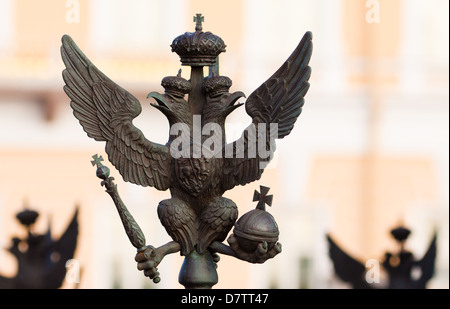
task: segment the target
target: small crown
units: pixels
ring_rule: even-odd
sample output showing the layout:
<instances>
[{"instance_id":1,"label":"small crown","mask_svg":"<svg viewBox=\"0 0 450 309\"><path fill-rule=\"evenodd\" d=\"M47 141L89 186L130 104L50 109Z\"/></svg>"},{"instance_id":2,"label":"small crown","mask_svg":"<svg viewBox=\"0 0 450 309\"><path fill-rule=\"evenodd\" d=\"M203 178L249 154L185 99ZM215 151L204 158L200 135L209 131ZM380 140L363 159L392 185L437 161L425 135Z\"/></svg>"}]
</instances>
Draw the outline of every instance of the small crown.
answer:
<instances>
[{"instance_id":1,"label":"small crown","mask_svg":"<svg viewBox=\"0 0 450 309\"><path fill-rule=\"evenodd\" d=\"M205 78L204 82L203 83L202 88L205 93L211 95L209 96L214 97L226 92L228 92L229 88L231 87L232 83L231 79L226 76L217 76L214 74L212 75L214 76Z\"/></svg>"},{"instance_id":2,"label":"small crown","mask_svg":"<svg viewBox=\"0 0 450 309\"><path fill-rule=\"evenodd\" d=\"M29 226L35 223L36 220L39 215L39 213L33 210L25 209L17 214L16 217L22 225Z\"/></svg>"},{"instance_id":3,"label":"small crown","mask_svg":"<svg viewBox=\"0 0 450 309\"><path fill-rule=\"evenodd\" d=\"M180 57L182 65L191 66L211 66L215 64L217 60L217 56L222 52L225 52L226 45L221 38L209 32L202 32L202 22L205 18L200 14L199 14L193 18L196 23L195 33L187 32L175 38L171 44L172 52L176 52Z\"/></svg>"},{"instance_id":4,"label":"small crown","mask_svg":"<svg viewBox=\"0 0 450 309\"><path fill-rule=\"evenodd\" d=\"M398 242L402 242L406 240L410 234L411 232L410 230L402 226L400 226L391 230L391 234Z\"/></svg>"},{"instance_id":5,"label":"small crown","mask_svg":"<svg viewBox=\"0 0 450 309\"><path fill-rule=\"evenodd\" d=\"M164 77L161 82L161 85L165 88L165 92L169 94L171 94L177 97L184 97L185 94L189 93L191 89L191 85L189 81L181 77L181 68L178 72L177 76L172 76Z\"/></svg>"}]
</instances>

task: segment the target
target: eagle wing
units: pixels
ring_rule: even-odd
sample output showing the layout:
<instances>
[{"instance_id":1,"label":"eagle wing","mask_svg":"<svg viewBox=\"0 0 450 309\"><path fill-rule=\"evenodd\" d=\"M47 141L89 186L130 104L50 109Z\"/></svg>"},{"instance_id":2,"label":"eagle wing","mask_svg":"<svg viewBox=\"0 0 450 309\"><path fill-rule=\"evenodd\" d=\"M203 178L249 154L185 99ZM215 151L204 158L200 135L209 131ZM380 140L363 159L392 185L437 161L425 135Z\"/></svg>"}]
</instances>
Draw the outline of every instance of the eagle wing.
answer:
<instances>
[{"instance_id":1,"label":"eagle wing","mask_svg":"<svg viewBox=\"0 0 450 309\"><path fill-rule=\"evenodd\" d=\"M134 96L111 80L93 65L68 35L62 37L61 55L66 68L63 72L63 78L65 83L64 90L71 100L71 105L74 115L79 121L88 136L98 141L106 141L105 149L109 160L119 171L125 181L144 186L152 186L159 190L166 190L169 186L169 150L167 146L158 144L148 141L140 130L133 125L132 120L140 114L142 109L139 101Z\"/></svg>"},{"instance_id":2,"label":"eagle wing","mask_svg":"<svg viewBox=\"0 0 450 309\"><path fill-rule=\"evenodd\" d=\"M335 271L338 277L342 280L349 283L356 289L370 289L371 287L365 279L366 268L363 264L355 259L349 255L339 247L331 237L330 235L327 235L327 239L329 244L329 255L333 263Z\"/></svg>"},{"instance_id":3,"label":"eagle wing","mask_svg":"<svg viewBox=\"0 0 450 309\"><path fill-rule=\"evenodd\" d=\"M57 288L61 286L66 275L66 264L69 260L73 259L76 248L79 229L78 218L78 208L77 208L69 224L64 232L58 240L54 241L51 240L53 252L58 254L58 259L54 262L50 260L49 263L49 267L47 270L45 280L45 286L48 288Z\"/></svg>"},{"instance_id":4,"label":"eagle wing","mask_svg":"<svg viewBox=\"0 0 450 309\"><path fill-rule=\"evenodd\" d=\"M417 288L425 289L428 281L433 277L435 270L435 263L437 251L437 247L436 243L437 239L437 233L435 232L431 242L427 251L421 260L416 262L416 265L420 267L422 275L417 281L416 284Z\"/></svg>"},{"instance_id":5,"label":"eagle wing","mask_svg":"<svg viewBox=\"0 0 450 309\"><path fill-rule=\"evenodd\" d=\"M249 96L245 104L247 114L252 118L252 122L244 131L240 139L226 146L224 163L225 169L223 185L223 190L228 190L237 185L244 185L260 178L264 168L272 158L275 145L274 138L282 139L292 131L295 122L300 114L304 103L304 97L308 90L311 71L309 64L312 52L312 32L307 32L291 55L275 73Z\"/></svg>"}]
</instances>

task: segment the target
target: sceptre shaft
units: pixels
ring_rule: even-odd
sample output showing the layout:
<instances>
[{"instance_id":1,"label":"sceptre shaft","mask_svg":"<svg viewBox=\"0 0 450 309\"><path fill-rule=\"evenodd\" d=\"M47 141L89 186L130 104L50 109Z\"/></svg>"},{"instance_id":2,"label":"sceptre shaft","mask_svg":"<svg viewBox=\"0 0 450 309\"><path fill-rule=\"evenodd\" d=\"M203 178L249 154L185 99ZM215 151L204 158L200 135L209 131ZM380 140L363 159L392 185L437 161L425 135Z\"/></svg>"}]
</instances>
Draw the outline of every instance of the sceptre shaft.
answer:
<instances>
[{"instance_id":1,"label":"sceptre shaft","mask_svg":"<svg viewBox=\"0 0 450 309\"><path fill-rule=\"evenodd\" d=\"M95 159L91 162L93 166L97 165L97 169L96 173L99 178L104 180L100 184L106 187L106 192L110 195L114 202L127 235L131 243L138 251L142 251L146 248L145 244L146 242L145 237L141 229L121 199L118 193L117 185L113 183L114 178L109 176L110 174L110 169L106 166L101 163L103 160L102 156L99 157L97 153L91 158Z\"/></svg>"}]
</instances>

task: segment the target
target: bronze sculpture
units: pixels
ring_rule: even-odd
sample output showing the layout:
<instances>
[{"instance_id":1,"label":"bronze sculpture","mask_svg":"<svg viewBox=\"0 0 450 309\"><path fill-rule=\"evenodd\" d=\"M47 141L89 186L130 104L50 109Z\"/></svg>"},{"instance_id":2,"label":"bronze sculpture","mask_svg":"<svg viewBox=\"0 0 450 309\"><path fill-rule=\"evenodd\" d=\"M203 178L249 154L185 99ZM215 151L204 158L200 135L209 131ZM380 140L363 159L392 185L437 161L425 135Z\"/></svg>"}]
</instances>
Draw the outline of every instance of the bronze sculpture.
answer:
<instances>
[{"instance_id":1,"label":"bronze sculpture","mask_svg":"<svg viewBox=\"0 0 450 309\"><path fill-rule=\"evenodd\" d=\"M66 265L67 261L73 258L77 243L78 229L78 208L75 212L71 221L64 232L59 239L52 239L50 226L45 234L36 234L31 228L40 214L34 210L26 209L15 215L19 221L27 230L28 237L25 239L13 238L11 247L7 249L17 259L18 265L18 270L16 275L12 278L0 276L0 289L56 289L61 286L66 275Z\"/></svg>"},{"instance_id":2,"label":"bronze sculpture","mask_svg":"<svg viewBox=\"0 0 450 309\"><path fill-rule=\"evenodd\" d=\"M277 72L250 95L245 104L247 113L252 117L252 123L237 141L226 145L224 124L226 117L243 103L236 104L238 99L245 96L242 92L228 93L232 80L225 76L220 76L218 70L218 56L226 47L223 40L210 32L202 32L203 15L197 13L195 32L188 32L175 38L171 47L180 57L182 65L191 67L190 80L185 80L181 75L165 77L161 83L165 90L164 95L153 91L147 96L156 100L157 104L151 104L166 116L170 125L170 138L165 146L147 140L131 121L141 113L141 106L137 99L98 70L66 34L62 39L61 53L66 69L62 72L65 83L64 90L70 98L74 114L88 135L98 141L105 141L109 161L118 169L125 181L144 186L151 186L159 190L170 190L172 198L160 202L158 206L158 217L173 241L158 248L145 245L145 239L120 198L107 168L102 165L98 156L94 157L98 175L114 200L131 241L138 250L136 260L140 269L156 283L160 280L157 268L165 254L177 252L186 257L178 280L186 287L211 287L218 281L214 263L218 261L217 253L229 254L252 263L261 263L281 252L281 245L277 243L269 248L263 238L253 253L241 249L233 234L228 240L230 247L222 243L238 219L238 208L234 202L222 196L224 192L238 185L244 185L260 178L264 168L272 158L275 145L274 139L281 139L290 133L304 103L304 97L309 88L310 68L308 64L312 53L312 34L307 32L295 50ZM210 66L210 75L204 78L203 66Z\"/></svg>"},{"instance_id":3,"label":"bronze sculpture","mask_svg":"<svg viewBox=\"0 0 450 309\"><path fill-rule=\"evenodd\" d=\"M392 237L398 242L399 246L398 253L386 252L384 259L381 265L386 272L388 276L384 282L380 282L381 286L390 289L425 289L428 282L434 274L437 245L436 247L437 234L435 233L425 254L420 260L416 260L411 252L405 249L405 243L411 231L403 226L399 226L391 230ZM334 266L335 271L340 279L351 284L352 288L357 289L364 289L379 288L380 285L374 285L366 280L366 268L364 264L352 257L336 244L329 234L327 238L329 245L329 254ZM420 275L416 277L413 274L414 269L418 270Z\"/></svg>"}]
</instances>

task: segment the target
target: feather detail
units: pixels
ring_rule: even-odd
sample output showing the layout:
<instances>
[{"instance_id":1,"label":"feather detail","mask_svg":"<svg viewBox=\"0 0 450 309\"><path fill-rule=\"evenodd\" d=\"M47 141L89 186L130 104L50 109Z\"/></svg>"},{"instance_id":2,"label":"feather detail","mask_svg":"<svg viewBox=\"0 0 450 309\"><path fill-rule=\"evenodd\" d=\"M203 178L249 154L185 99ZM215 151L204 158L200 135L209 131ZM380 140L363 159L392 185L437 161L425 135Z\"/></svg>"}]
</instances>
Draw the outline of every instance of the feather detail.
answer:
<instances>
[{"instance_id":1,"label":"feather detail","mask_svg":"<svg viewBox=\"0 0 450 309\"><path fill-rule=\"evenodd\" d=\"M189 254L195 248L197 237L197 217L193 209L187 204L181 200L176 198L160 201L157 211L159 219L169 235L174 240L180 244L181 250L181 254L185 256Z\"/></svg>"},{"instance_id":2,"label":"feather detail","mask_svg":"<svg viewBox=\"0 0 450 309\"><path fill-rule=\"evenodd\" d=\"M224 159L225 170L221 190L226 191L237 185L243 185L259 179L263 173L263 169L272 157L275 145L271 143L270 124L278 124L278 129L276 138L281 139L290 133L297 119L301 113L304 102L304 97L310 87L308 81L311 75L309 64L312 52L312 32L307 32L291 55L275 73L249 96L245 104L246 113L252 118L252 124L246 128L240 139L226 146L233 149L233 157ZM260 145L260 138L256 143L256 149L267 149L268 156L263 157L258 150L254 156L250 156L249 148L254 141L248 137L250 133L257 137L265 136L265 145ZM265 132L261 132L258 127L260 123L265 124ZM244 145L244 157L239 150L239 145Z\"/></svg>"},{"instance_id":3,"label":"feather detail","mask_svg":"<svg viewBox=\"0 0 450 309\"><path fill-rule=\"evenodd\" d=\"M65 83L64 90L71 100L71 104L74 114L89 137L99 141L106 141L105 149L111 163L117 168L125 181L144 186L153 186L159 190L167 190L170 184L169 177L170 163L169 150L167 146L154 143L147 140L141 131L132 124L132 120L140 114L142 109L138 100L131 94L111 80L93 65L89 59L84 55L69 36L65 35L62 39L61 53L63 61L66 67L62 74Z\"/></svg>"},{"instance_id":4,"label":"feather detail","mask_svg":"<svg viewBox=\"0 0 450 309\"><path fill-rule=\"evenodd\" d=\"M224 241L227 235L233 226L238 216L238 209L235 203L229 199L221 197L217 197L207 207L200 216L200 222L198 236L197 252L203 253L213 241Z\"/></svg>"}]
</instances>

